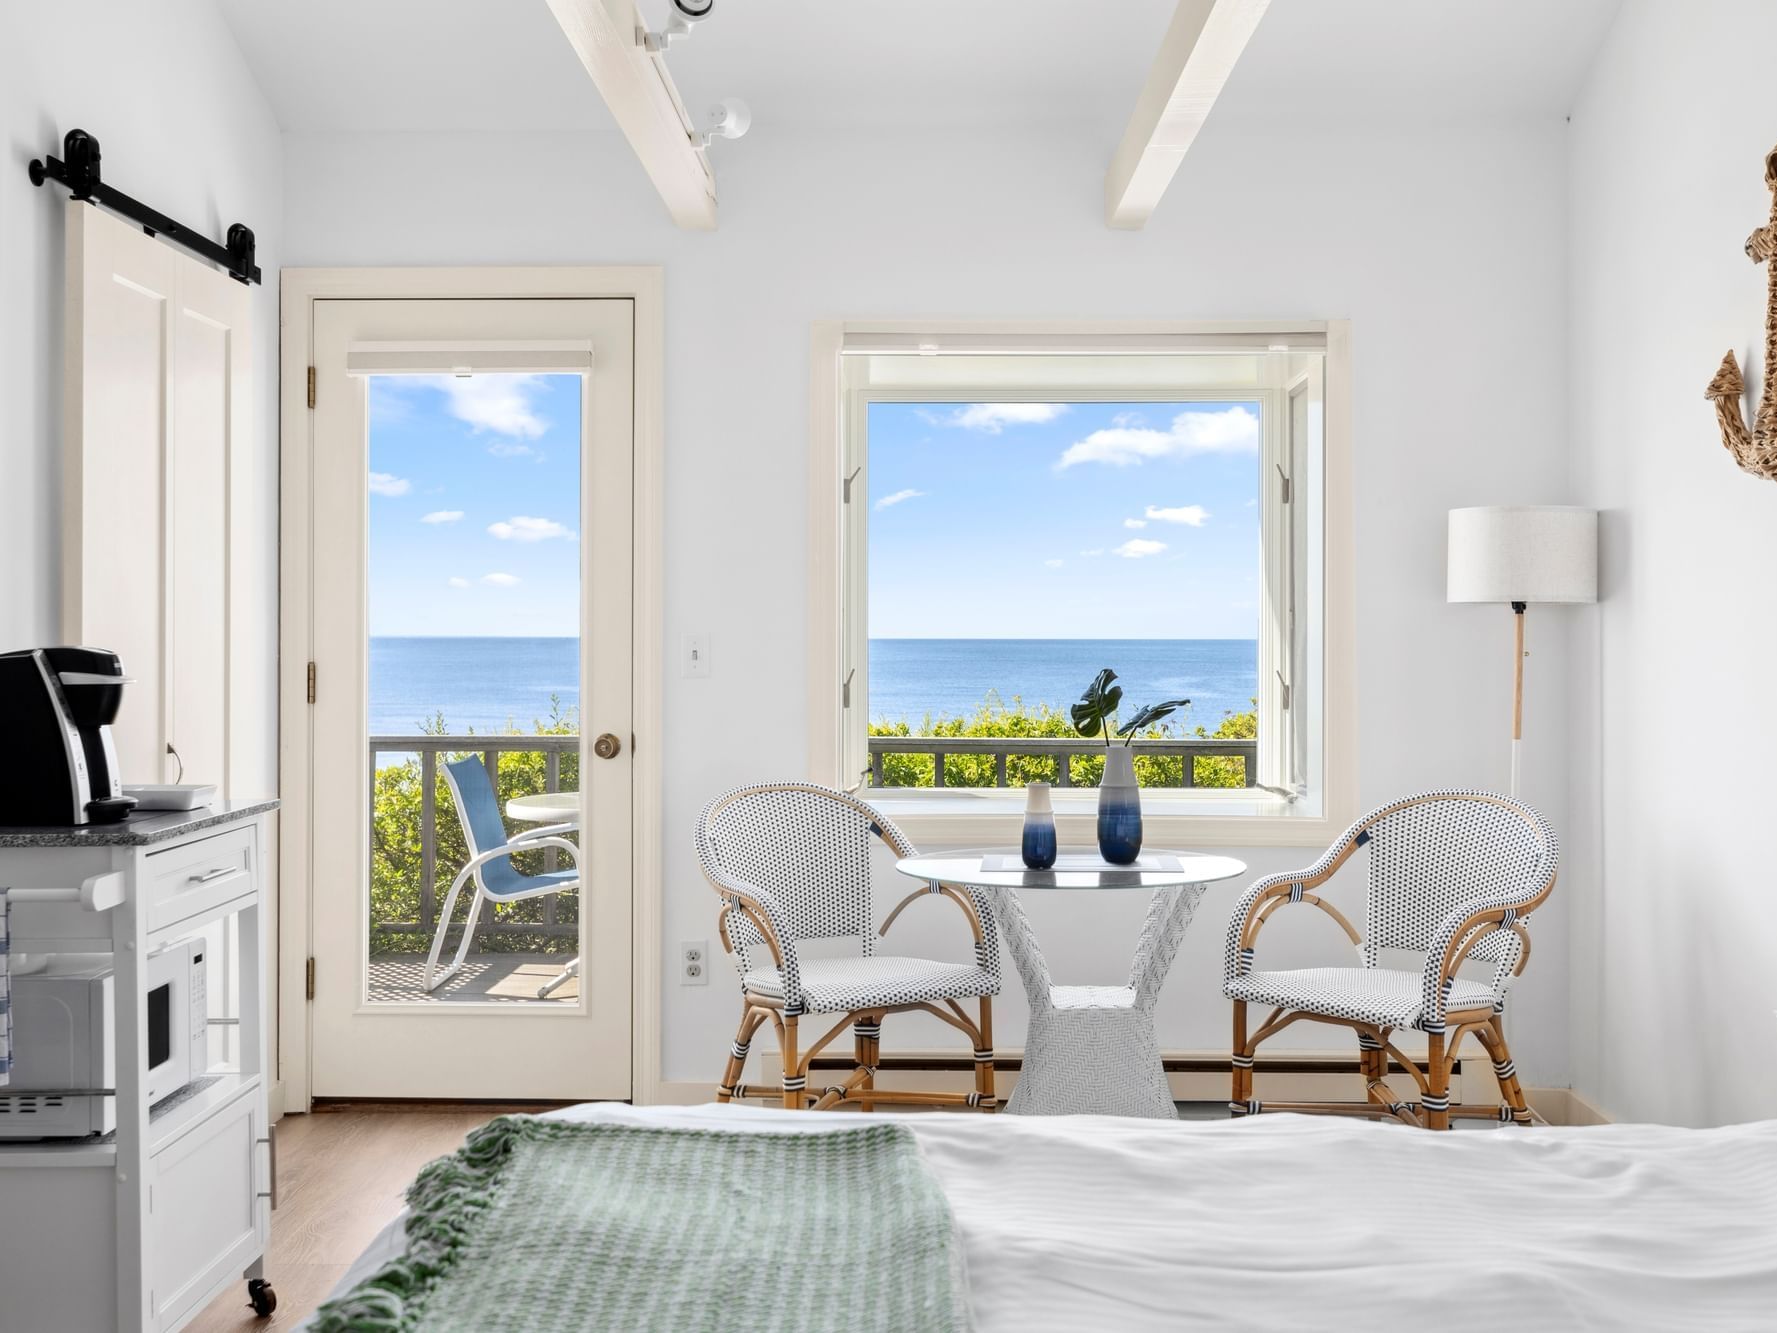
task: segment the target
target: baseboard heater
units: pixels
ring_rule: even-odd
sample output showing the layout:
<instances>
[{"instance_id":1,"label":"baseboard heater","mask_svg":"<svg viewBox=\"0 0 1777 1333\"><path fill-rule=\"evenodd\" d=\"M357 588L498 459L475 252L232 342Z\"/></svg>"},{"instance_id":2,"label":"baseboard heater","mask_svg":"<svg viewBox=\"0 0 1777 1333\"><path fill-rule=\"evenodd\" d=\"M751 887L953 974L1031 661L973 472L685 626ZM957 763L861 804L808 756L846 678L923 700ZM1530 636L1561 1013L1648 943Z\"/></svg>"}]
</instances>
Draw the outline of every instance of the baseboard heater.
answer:
<instances>
[{"instance_id":1,"label":"baseboard heater","mask_svg":"<svg viewBox=\"0 0 1777 1333\"><path fill-rule=\"evenodd\" d=\"M1302 1056L1256 1057L1255 1073L1355 1075L1358 1065L1354 1056L1342 1058L1334 1056ZM971 1072L975 1063L968 1056L908 1055L884 1055L877 1060L876 1068L883 1072ZM1232 1075L1228 1058L1194 1055L1174 1055L1161 1058L1166 1073L1211 1074ZM811 1063L813 1069L848 1070L856 1066L849 1055L820 1055ZM1018 1055L996 1055L993 1062L996 1072L1021 1071L1022 1058ZM1405 1068L1391 1058L1388 1073L1406 1073ZM1452 1077L1461 1076L1464 1060L1458 1059L1452 1067Z\"/></svg>"}]
</instances>

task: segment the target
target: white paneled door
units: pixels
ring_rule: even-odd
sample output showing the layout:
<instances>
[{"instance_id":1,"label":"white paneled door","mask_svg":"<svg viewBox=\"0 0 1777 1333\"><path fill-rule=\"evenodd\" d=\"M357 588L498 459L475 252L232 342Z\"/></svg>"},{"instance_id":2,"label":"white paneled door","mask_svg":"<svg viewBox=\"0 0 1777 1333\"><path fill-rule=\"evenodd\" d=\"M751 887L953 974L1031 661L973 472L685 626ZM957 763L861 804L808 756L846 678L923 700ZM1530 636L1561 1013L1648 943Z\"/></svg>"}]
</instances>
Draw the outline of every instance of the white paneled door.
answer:
<instances>
[{"instance_id":1,"label":"white paneled door","mask_svg":"<svg viewBox=\"0 0 1777 1333\"><path fill-rule=\"evenodd\" d=\"M631 1090L632 677L634 429L634 303L628 299L320 300L313 302L308 609L314 664L306 727L285 732L310 748L309 826L284 835L308 837L312 942L311 1094L320 1097L559 1099L627 1098ZM502 842L540 835L536 849L506 857ZM436 942L439 956L428 987L427 957Z\"/></svg>"},{"instance_id":2,"label":"white paneled door","mask_svg":"<svg viewBox=\"0 0 1777 1333\"><path fill-rule=\"evenodd\" d=\"M259 461L251 449L250 289L218 271L84 202L68 202L68 350L65 400L63 630L66 641L112 649L133 681L114 728L122 779L127 783L198 782L221 785L225 795L260 796L240 786L266 768L264 719L254 715L271 662L241 613L263 590L252 582L254 533L235 530L250 519L240 497Z\"/></svg>"}]
</instances>

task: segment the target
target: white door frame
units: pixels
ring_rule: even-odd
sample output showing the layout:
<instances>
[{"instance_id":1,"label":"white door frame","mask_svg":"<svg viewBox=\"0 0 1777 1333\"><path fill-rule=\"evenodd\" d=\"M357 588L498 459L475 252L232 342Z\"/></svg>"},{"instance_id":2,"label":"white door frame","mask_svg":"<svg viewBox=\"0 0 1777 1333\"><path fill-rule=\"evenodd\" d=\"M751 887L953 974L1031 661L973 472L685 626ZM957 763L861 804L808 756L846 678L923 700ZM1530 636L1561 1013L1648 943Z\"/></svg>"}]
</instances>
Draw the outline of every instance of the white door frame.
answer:
<instances>
[{"instance_id":1,"label":"white door frame","mask_svg":"<svg viewBox=\"0 0 1777 1333\"><path fill-rule=\"evenodd\" d=\"M279 773L282 802L279 845L278 976L273 1032L278 1068L272 1091L272 1114L309 1109L311 1038L305 978L313 935L307 839L296 835L308 825L312 776L308 741L309 583L310 486L313 440L307 389L312 358L313 302L323 299L409 299L628 298L634 301L634 481L633 722L631 1097L637 1105L659 1101L661 1008L663 571L663 273L659 267L589 267L284 269L280 278L280 558Z\"/></svg>"}]
</instances>

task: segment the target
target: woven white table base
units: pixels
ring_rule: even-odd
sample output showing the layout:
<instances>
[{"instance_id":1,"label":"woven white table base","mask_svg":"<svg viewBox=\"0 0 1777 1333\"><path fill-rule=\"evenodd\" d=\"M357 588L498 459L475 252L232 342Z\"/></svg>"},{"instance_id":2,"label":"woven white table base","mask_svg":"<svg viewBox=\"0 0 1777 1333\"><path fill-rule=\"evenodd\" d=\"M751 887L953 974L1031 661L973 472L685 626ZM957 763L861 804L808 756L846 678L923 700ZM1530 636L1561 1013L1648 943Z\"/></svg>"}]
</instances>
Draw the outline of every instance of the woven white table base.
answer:
<instances>
[{"instance_id":1,"label":"woven white table base","mask_svg":"<svg viewBox=\"0 0 1777 1333\"><path fill-rule=\"evenodd\" d=\"M1154 890L1126 986L1055 986L1051 981L1047 964L1015 889L999 889L995 914L1029 997L1030 1018L1019 1081L1005 1110L1013 1115L1100 1114L1177 1119L1153 1024L1153 1005L1207 885L1198 884Z\"/></svg>"}]
</instances>

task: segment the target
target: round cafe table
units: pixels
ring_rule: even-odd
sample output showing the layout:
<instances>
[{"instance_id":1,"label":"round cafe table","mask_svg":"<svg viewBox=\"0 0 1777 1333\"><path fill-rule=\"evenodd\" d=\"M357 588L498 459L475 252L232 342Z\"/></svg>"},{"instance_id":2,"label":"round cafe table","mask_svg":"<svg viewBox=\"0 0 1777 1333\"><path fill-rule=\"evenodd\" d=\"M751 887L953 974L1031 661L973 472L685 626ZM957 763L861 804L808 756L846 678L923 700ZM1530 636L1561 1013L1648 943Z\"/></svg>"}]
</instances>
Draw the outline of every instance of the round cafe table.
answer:
<instances>
[{"instance_id":1,"label":"round cafe table","mask_svg":"<svg viewBox=\"0 0 1777 1333\"><path fill-rule=\"evenodd\" d=\"M1006 1111L1015 1114L1102 1114L1171 1119L1176 1115L1153 1024L1153 1006L1198 904L1209 884L1244 874L1247 866L1234 858L1161 850L1145 851L1132 867L1115 867L1091 853L1062 853L1052 870L1034 871L1024 866L1018 854L987 850L916 856L897 861L896 870L912 879L980 890L994 896L995 915L1029 997L1030 1018L1020 1077ZM1023 909L1020 893L1062 891L1085 894L1148 891L1150 903L1126 983L1060 987L1051 982L1047 962Z\"/></svg>"},{"instance_id":2,"label":"round cafe table","mask_svg":"<svg viewBox=\"0 0 1777 1333\"><path fill-rule=\"evenodd\" d=\"M515 797L508 800L505 807L508 817L521 822L543 824L576 823L580 820L579 792L567 791Z\"/></svg>"}]
</instances>

